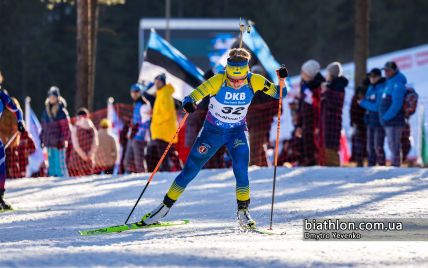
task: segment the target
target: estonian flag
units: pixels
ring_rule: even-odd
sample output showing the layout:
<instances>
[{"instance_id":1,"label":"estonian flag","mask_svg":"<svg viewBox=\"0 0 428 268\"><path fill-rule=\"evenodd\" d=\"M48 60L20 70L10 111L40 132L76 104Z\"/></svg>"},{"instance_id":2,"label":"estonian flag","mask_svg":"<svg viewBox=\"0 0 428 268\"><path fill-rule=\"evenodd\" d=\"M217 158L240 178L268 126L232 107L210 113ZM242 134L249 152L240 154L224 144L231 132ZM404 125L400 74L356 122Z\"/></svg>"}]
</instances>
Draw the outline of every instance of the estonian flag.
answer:
<instances>
[{"instance_id":1,"label":"estonian flag","mask_svg":"<svg viewBox=\"0 0 428 268\"><path fill-rule=\"evenodd\" d=\"M271 53L270 49L266 43L256 30L255 27L252 27L250 34L244 32L243 37L243 47L247 49L251 54L252 59L249 63L250 67L257 65L261 66L263 68L267 78L276 84L279 82L276 74L276 70L281 66L275 59ZM215 68L218 71L226 66L228 55L228 50L220 59L218 63ZM238 37L234 43L233 42L232 48L236 48L239 47L239 40Z\"/></svg>"},{"instance_id":2,"label":"estonian flag","mask_svg":"<svg viewBox=\"0 0 428 268\"><path fill-rule=\"evenodd\" d=\"M160 36L152 29L139 76L138 82L144 85L147 85L154 80L155 77L162 73L166 73L166 82L171 83L175 90L173 97L179 100L181 100L195 88L204 81L202 69L201 70L191 62L179 51Z\"/></svg>"}]
</instances>

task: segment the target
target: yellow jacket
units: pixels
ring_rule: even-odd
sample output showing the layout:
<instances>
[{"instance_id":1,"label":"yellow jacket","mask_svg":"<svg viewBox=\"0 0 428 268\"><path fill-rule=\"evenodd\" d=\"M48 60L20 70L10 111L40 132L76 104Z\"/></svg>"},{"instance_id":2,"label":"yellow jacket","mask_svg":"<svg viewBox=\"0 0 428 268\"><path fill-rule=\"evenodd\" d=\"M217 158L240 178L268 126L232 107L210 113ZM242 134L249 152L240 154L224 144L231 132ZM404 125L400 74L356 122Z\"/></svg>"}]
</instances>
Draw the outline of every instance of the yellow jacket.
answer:
<instances>
[{"instance_id":1,"label":"yellow jacket","mask_svg":"<svg viewBox=\"0 0 428 268\"><path fill-rule=\"evenodd\" d=\"M176 112L174 101L172 96L174 89L171 84L167 84L156 92L156 100L154 105L151 125L150 127L152 140L158 139L162 140L169 143L178 128ZM177 143L178 139L176 136L173 143Z\"/></svg>"}]
</instances>

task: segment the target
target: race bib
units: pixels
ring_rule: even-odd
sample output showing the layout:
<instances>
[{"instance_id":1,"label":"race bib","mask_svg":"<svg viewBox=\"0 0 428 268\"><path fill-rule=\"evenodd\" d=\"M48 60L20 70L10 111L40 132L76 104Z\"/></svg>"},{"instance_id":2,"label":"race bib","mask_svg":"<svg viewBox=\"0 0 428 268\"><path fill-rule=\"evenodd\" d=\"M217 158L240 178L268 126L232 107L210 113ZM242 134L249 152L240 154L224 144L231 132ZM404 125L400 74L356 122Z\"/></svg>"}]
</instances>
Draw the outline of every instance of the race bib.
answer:
<instances>
[{"instance_id":1,"label":"race bib","mask_svg":"<svg viewBox=\"0 0 428 268\"><path fill-rule=\"evenodd\" d=\"M227 123L234 124L240 122L244 120L247 114L250 103L238 105L226 104L220 102L213 96L210 101L209 111L213 117L222 122Z\"/></svg>"}]
</instances>

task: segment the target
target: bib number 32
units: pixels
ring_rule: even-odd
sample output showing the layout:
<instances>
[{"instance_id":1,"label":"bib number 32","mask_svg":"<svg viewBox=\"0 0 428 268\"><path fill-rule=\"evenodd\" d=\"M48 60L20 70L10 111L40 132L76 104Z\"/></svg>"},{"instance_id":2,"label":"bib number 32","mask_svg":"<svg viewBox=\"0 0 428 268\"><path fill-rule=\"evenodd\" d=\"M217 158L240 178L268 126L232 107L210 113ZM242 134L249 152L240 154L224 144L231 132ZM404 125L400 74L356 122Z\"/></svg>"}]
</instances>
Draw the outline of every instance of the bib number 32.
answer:
<instances>
[{"instance_id":1,"label":"bib number 32","mask_svg":"<svg viewBox=\"0 0 428 268\"><path fill-rule=\"evenodd\" d=\"M238 107L234 108L234 107L225 106L221 111L225 114L230 114L241 115L241 112L246 109L243 107Z\"/></svg>"}]
</instances>

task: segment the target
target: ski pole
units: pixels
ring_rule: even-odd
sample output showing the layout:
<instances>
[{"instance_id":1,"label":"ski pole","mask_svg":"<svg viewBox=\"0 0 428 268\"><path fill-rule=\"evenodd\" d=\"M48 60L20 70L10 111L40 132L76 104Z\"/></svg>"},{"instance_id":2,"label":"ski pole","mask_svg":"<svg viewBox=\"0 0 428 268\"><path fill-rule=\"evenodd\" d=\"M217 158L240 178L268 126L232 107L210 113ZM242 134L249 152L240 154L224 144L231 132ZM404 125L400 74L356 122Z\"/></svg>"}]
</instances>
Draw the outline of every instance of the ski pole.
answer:
<instances>
[{"instance_id":1,"label":"ski pole","mask_svg":"<svg viewBox=\"0 0 428 268\"><path fill-rule=\"evenodd\" d=\"M4 149L8 148L13 141L14 141L18 134L18 130L17 132L15 132L11 138L9 140L4 147Z\"/></svg>"},{"instance_id":2,"label":"ski pole","mask_svg":"<svg viewBox=\"0 0 428 268\"><path fill-rule=\"evenodd\" d=\"M270 219L270 225L269 229L272 230L273 217L273 213L275 196L276 176L277 171L278 151L279 144L280 126L281 115L282 105L282 100L283 80L278 76L280 83L279 81L280 90L280 94L278 108L278 116L276 140L275 148L274 165L274 174L273 179L272 198L271 208Z\"/></svg>"},{"instance_id":3,"label":"ski pole","mask_svg":"<svg viewBox=\"0 0 428 268\"><path fill-rule=\"evenodd\" d=\"M127 223L143 195L151 181L161 165L169 150L172 145L175 138L176 137L183 126L189 114L186 111L185 115L181 121L178 128L176 132L170 141L167 147L164 151L164 152L150 176L138 199L135 204L127 218L125 222L126 225Z\"/></svg>"}]
</instances>

